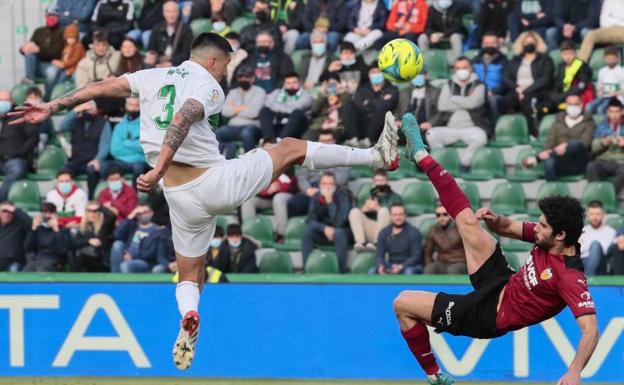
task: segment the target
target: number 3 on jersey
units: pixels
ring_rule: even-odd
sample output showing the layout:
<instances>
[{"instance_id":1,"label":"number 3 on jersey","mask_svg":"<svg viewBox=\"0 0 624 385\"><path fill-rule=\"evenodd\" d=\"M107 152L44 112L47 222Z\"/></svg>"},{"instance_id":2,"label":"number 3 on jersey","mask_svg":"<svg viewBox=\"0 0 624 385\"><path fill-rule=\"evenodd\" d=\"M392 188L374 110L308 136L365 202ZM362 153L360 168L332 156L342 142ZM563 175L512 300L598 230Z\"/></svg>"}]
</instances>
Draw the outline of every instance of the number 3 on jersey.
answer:
<instances>
[{"instance_id":1,"label":"number 3 on jersey","mask_svg":"<svg viewBox=\"0 0 624 385\"><path fill-rule=\"evenodd\" d=\"M155 121L159 129L166 130L169 126L174 115L174 105L176 94L175 86L170 84L164 86L159 90L158 95L159 99L168 99L168 101L163 107L163 116L156 117Z\"/></svg>"}]
</instances>

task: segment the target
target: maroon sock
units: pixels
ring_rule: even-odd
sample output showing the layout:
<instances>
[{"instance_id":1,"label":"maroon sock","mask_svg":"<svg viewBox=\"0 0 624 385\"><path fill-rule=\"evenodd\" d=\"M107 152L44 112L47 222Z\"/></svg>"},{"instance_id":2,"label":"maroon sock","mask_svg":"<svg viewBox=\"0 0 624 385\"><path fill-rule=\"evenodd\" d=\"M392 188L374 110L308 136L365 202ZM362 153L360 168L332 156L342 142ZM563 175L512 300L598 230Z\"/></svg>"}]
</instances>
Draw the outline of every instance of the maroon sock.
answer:
<instances>
[{"instance_id":1,"label":"maroon sock","mask_svg":"<svg viewBox=\"0 0 624 385\"><path fill-rule=\"evenodd\" d=\"M446 209L451 217L455 218L463 209L471 207L469 200L457 184L452 176L431 156L427 156L419 162L419 166L428 176L435 189L437 190L441 203Z\"/></svg>"},{"instance_id":2,"label":"maroon sock","mask_svg":"<svg viewBox=\"0 0 624 385\"><path fill-rule=\"evenodd\" d=\"M401 331L402 334L407 343L410 350L412 352L416 359L427 375L432 375L438 373L440 370L430 346L429 335L426 325L417 321L415 326L409 330L405 331Z\"/></svg>"}]
</instances>

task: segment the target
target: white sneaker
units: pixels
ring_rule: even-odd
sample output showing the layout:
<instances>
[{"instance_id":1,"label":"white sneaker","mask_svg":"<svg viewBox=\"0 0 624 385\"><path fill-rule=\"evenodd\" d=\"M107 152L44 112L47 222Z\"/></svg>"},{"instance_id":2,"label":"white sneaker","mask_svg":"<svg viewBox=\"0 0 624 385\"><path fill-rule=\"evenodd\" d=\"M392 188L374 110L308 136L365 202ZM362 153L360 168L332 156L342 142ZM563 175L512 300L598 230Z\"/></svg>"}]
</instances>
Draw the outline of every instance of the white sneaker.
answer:
<instances>
[{"instance_id":1,"label":"white sneaker","mask_svg":"<svg viewBox=\"0 0 624 385\"><path fill-rule=\"evenodd\" d=\"M181 322L180 330L173 349L173 358L175 366L180 370L187 370L190 366L194 357L196 343L198 338L199 322L199 316L197 312L193 311L189 311L185 315Z\"/></svg>"},{"instance_id":2,"label":"white sneaker","mask_svg":"<svg viewBox=\"0 0 624 385\"><path fill-rule=\"evenodd\" d=\"M390 171L396 170L399 166L399 156L397 150L399 136L396 121L392 113L388 111L385 116L384 128L378 140L373 149L377 151L381 157L380 161L376 168L381 168Z\"/></svg>"}]
</instances>

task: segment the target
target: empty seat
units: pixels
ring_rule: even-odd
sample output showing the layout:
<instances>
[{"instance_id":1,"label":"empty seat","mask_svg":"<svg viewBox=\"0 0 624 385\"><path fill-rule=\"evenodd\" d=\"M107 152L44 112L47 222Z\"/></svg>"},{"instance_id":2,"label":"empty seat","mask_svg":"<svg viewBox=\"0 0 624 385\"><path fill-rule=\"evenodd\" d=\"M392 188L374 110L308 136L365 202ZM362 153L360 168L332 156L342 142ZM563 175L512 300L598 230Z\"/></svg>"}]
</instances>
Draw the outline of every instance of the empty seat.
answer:
<instances>
[{"instance_id":1,"label":"empty seat","mask_svg":"<svg viewBox=\"0 0 624 385\"><path fill-rule=\"evenodd\" d=\"M284 236L284 244L275 244L274 246L277 250L294 251L301 250L301 241L305 227L306 218L307 217L303 216L289 218L287 223Z\"/></svg>"},{"instance_id":2,"label":"empty seat","mask_svg":"<svg viewBox=\"0 0 624 385\"><path fill-rule=\"evenodd\" d=\"M612 183L608 182L589 182L584 189L582 196L582 200L583 206L587 206L588 203L592 201L600 201L603 205L606 212L612 213L617 211L617 198L615 193L615 189Z\"/></svg>"},{"instance_id":3,"label":"empty seat","mask_svg":"<svg viewBox=\"0 0 624 385\"><path fill-rule=\"evenodd\" d=\"M463 182L457 182L459 186L468 198L470 202L471 206L474 211L481 207L481 200L479 190L477 185L473 182L461 181Z\"/></svg>"},{"instance_id":4,"label":"empty seat","mask_svg":"<svg viewBox=\"0 0 624 385\"><path fill-rule=\"evenodd\" d=\"M372 188L372 184L370 183L363 183L358 189L358 191L356 195L356 203L357 207L361 207L370 196L370 191Z\"/></svg>"},{"instance_id":5,"label":"empty seat","mask_svg":"<svg viewBox=\"0 0 624 385\"><path fill-rule=\"evenodd\" d=\"M495 128L495 140L490 141L487 145L495 147L510 147L515 145L528 143L528 124L525 117L520 114L512 114L508 115L503 115L498 118Z\"/></svg>"},{"instance_id":6,"label":"empty seat","mask_svg":"<svg viewBox=\"0 0 624 385\"><path fill-rule=\"evenodd\" d=\"M496 212L505 215L509 215L517 213L526 213L526 198L521 184L512 182L503 182L496 185L492 193L491 202L491 208Z\"/></svg>"},{"instance_id":7,"label":"empty seat","mask_svg":"<svg viewBox=\"0 0 624 385\"><path fill-rule=\"evenodd\" d=\"M40 211L41 195L37 183L32 181L21 180L13 183L10 188L8 194L8 200L13 202L15 206L27 211Z\"/></svg>"},{"instance_id":8,"label":"empty seat","mask_svg":"<svg viewBox=\"0 0 624 385\"><path fill-rule=\"evenodd\" d=\"M72 91L76 88L74 83L72 82L67 81L65 82L59 83L54 86L51 92L50 100L52 100L56 99L61 96Z\"/></svg>"},{"instance_id":9,"label":"empty seat","mask_svg":"<svg viewBox=\"0 0 624 385\"><path fill-rule=\"evenodd\" d=\"M244 236L252 238L256 241L260 242L262 247L271 247L274 243L274 237L272 221L268 216L255 216L254 217L248 218L242 223L242 232Z\"/></svg>"},{"instance_id":10,"label":"empty seat","mask_svg":"<svg viewBox=\"0 0 624 385\"><path fill-rule=\"evenodd\" d=\"M375 265L375 252L362 252L355 254L351 263L351 269L350 267L351 274L368 274L369 270Z\"/></svg>"},{"instance_id":11,"label":"empty seat","mask_svg":"<svg viewBox=\"0 0 624 385\"><path fill-rule=\"evenodd\" d=\"M36 173L27 175L29 180L42 181L54 179L57 173L67 162L67 158L64 152L61 148L54 146L47 146L42 150L37 159L36 166Z\"/></svg>"},{"instance_id":12,"label":"empty seat","mask_svg":"<svg viewBox=\"0 0 624 385\"><path fill-rule=\"evenodd\" d=\"M293 272L292 261L288 252L273 251L266 253L262 256L259 268L260 273L279 273L288 274Z\"/></svg>"},{"instance_id":13,"label":"empty seat","mask_svg":"<svg viewBox=\"0 0 624 385\"><path fill-rule=\"evenodd\" d=\"M616 217L612 217L606 220L606 224L610 226L616 230L619 230L623 225L624 227L624 217L620 216Z\"/></svg>"},{"instance_id":14,"label":"empty seat","mask_svg":"<svg viewBox=\"0 0 624 385\"><path fill-rule=\"evenodd\" d=\"M540 122L538 129L539 138L531 143L532 146L539 149L543 148L543 146L548 136L554 122L556 118L556 114L550 114L543 116Z\"/></svg>"},{"instance_id":15,"label":"empty seat","mask_svg":"<svg viewBox=\"0 0 624 385\"><path fill-rule=\"evenodd\" d=\"M212 24L211 19L207 18L201 18L199 19L191 20L190 27L195 37L201 34L202 33L211 32L212 30Z\"/></svg>"},{"instance_id":16,"label":"empty seat","mask_svg":"<svg viewBox=\"0 0 624 385\"><path fill-rule=\"evenodd\" d=\"M474 180L478 181L504 177L506 173L504 158L501 150L497 148L484 147L478 150L471 161L471 168L469 173L463 174L462 178L469 180Z\"/></svg>"},{"instance_id":17,"label":"empty seat","mask_svg":"<svg viewBox=\"0 0 624 385\"><path fill-rule=\"evenodd\" d=\"M11 90L11 94L12 100L14 105L18 105L18 106L23 104L25 100L27 90L32 87L34 87L34 85L19 83L14 86Z\"/></svg>"},{"instance_id":18,"label":"empty seat","mask_svg":"<svg viewBox=\"0 0 624 385\"><path fill-rule=\"evenodd\" d=\"M232 22L231 27L230 27L233 32L240 33L243 28L249 25L254 23L254 18L242 17L238 17Z\"/></svg>"},{"instance_id":19,"label":"empty seat","mask_svg":"<svg viewBox=\"0 0 624 385\"><path fill-rule=\"evenodd\" d=\"M429 217L422 219L422 220L418 228L422 236L423 243L424 245L427 236L432 226L436 223L436 219L433 217Z\"/></svg>"},{"instance_id":20,"label":"empty seat","mask_svg":"<svg viewBox=\"0 0 624 385\"><path fill-rule=\"evenodd\" d=\"M309 256L305 264L304 271L307 274L339 274L339 268L338 259L336 255L333 251L325 250L320 250L316 249Z\"/></svg>"},{"instance_id":21,"label":"empty seat","mask_svg":"<svg viewBox=\"0 0 624 385\"><path fill-rule=\"evenodd\" d=\"M425 67L431 80L440 79L449 79L449 74L446 54L445 50L439 49L429 49L423 53Z\"/></svg>"},{"instance_id":22,"label":"empty seat","mask_svg":"<svg viewBox=\"0 0 624 385\"><path fill-rule=\"evenodd\" d=\"M405 186L402 195L403 201L408 215L412 216L427 213L433 213L437 204L437 196L432 186L428 183L420 183L411 183Z\"/></svg>"},{"instance_id":23,"label":"empty seat","mask_svg":"<svg viewBox=\"0 0 624 385\"><path fill-rule=\"evenodd\" d=\"M430 154L442 167L455 176L460 173L460 159L456 148L448 147L438 149L432 149Z\"/></svg>"}]
</instances>

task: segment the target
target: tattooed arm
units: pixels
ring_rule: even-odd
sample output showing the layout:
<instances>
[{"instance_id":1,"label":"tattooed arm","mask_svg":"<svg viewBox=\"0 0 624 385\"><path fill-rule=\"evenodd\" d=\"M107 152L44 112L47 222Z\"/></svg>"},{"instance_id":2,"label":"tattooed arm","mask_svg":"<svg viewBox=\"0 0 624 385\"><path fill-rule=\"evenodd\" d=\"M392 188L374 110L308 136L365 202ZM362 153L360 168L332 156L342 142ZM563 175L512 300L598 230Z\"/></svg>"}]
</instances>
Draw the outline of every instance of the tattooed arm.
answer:
<instances>
[{"instance_id":1,"label":"tattooed arm","mask_svg":"<svg viewBox=\"0 0 624 385\"><path fill-rule=\"evenodd\" d=\"M201 120L204 118L204 108L202 104L194 99L187 99L183 104L179 111L175 114L167 130L161 150L156 164L153 170L139 177L137 183L139 190L144 191L150 191L163 176L171 163L176 152L187 136L192 124Z\"/></svg>"}]
</instances>

